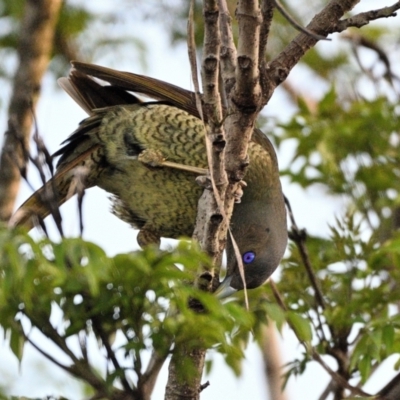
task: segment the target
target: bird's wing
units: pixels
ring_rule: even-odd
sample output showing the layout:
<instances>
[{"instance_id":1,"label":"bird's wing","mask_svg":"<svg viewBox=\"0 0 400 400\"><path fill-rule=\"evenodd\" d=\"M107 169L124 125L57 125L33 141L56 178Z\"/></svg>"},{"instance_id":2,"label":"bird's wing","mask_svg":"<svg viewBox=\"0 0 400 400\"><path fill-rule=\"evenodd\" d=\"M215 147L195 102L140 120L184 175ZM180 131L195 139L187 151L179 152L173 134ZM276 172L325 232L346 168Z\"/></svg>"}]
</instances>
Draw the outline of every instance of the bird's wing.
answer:
<instances>
[{"instance_id":1,"label":"bird's wing","mask_svg":"<svg viewBox=\"0 0 400 400\"><path fill-rule=\"evenodd\" d=\"M89 64L76 61L72 61L73 68L68 79L75 87L79 93L79 97L86 96L91 92L89 89L93 89L94 96L92 98L91 109L115 105L132 104L141 100L127 92L139 93L159 101L166 102L189 113L195 117L200 118L196 105L196 100L195 93L172 84L156 79L133 73L120 71L100 66L93 64ZM258 129L255 129L251 140L260 145L266 151L270 153L275 163L277 164L275 151L267 136ZM93 77L108 82L111 86L102 86L89 77ZM98 99L100 90L104 91L103 100ZM115 95L109 96L111 91L115 91ZM65 88L65 89L75 100L75 97Z\"/></svg>"},{"instance_id":2,"label":"bird's wing","mask_svg":"<svg viewBox=\"0 0 400 400\"><path fill-rule=\"evenodd\" d=\"M59 82L61 87L90 115L68 139L64 142L64 146L53 155L53 157L61 155L56 174L52 179L30 197L13 216L10 222L12 226L23 224L32 228L34 214L42 219L50 213L48 205L45 199L47 191L53 188L57 188L57 204L61 205L67 200L70 186L73 178L72 170L90 160L100 145L92 140L95 135L90 134L100 126L102 117L109 110L115 106L122 105L135 105L142 101L132 93L138 93L179 108L198 118L199 114L196 106L195 93L153 78L126 72L122 72L91 64L74 61L72 64L73 68L68 78L61 78ZM255 129L252 140L259 144L276 160L275 152L267 137ZM173 163L166 161L165 167L188 170L196 174L205 174L207 170ZM105 81L110 85L101 84L98 79Z\"/></svg>"},{"instance_id":3,"label":"bird's wing","mask_svg":"<svg viewBox=\"0 0 400 400\"><path fill-rule=\"evenodd\" d=\"M97 113L99 108L106 110L113 106L122 105L130 105L140 103L141 99L129 92L139 93L156 100L179 108L199 118L199 114L196 107L195 94L189 91L163 81L140 75L127 72L123 72L92 64L88 64L74 61L72 63L73 68L70 73L68 78L60 78L58 82L63 89L90 115ZM161 166L191 172L198 175L206 175L209 170L166 161L159 164ZM82 135L79 131L70 136L66 141L71 148L77 145L77 135ZM55 156L65 154L67 145L58 151ZM99 79L108 83L109 85L100 84Z\"/></svg>"},{"instance_id":4,"label":"bird's wing","mask_svg":"<svg viewBox=\"0 0 400 400\"><path fill-rule=\"evenodd\" d=\"M274 166L275 171L279 171L278 162L277 156L274 148L271 142L268 138L260 129L256 128L255 128L252 135L252 139L251 140L259 145L270 155L272 162L273 168Z\"/></svg>"},{"instance_id":5,"label":"bird's wing","mask_svg":"<svg viewBox=\"0 0 400 400\"><path fill-rule=\"evenodd\" d=\"M94 108L98 108L115 105L130 104L136 103L140 101L137 97L128 92L138 93L159 101L168 103L187 112L195 117L200 118L199 113L197 109L195 93L166 82L134 73L119 71L93 64L89 64L76 61L72 61L73 68L68 79L62 77L62 82L67 81L74 86L76 94L72 93L67 84L62 86L74 99L83 108L90 114ZM272 144L265 134L258 129L254 129L252 141L260 145L265 151L271 155L274 165L278 168L276 153ZM111 86L102 86L92 78L99 79L109 83ZM84 105L82 105L82 98L84 98Z\"/></svg>"}]
</instances>

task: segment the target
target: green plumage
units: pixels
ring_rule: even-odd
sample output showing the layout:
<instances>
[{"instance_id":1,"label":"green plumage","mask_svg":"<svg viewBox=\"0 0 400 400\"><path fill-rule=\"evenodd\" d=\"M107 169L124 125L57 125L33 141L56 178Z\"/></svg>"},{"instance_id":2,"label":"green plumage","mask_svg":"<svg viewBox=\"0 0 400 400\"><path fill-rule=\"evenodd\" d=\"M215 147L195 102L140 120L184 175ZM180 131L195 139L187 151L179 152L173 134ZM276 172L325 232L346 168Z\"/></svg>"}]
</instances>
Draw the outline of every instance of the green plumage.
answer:
<instances>
[{"instance_id":1,"label":"green plumage","mask_svg":"<svg viewBox=\"0 0 400 400\"><path fill-rule=\"evenodd\" d=\"M141 245L157 241L161 237L175 238L192 235L196 220L197 204L203 190L195 181L197 170L207 168L204 124L194 110L192 94L168 84L135 75L84 64L74 64L83 72L73 71L68 81L62 81L62 85L81 106L91 114L65 142L64 146L54 155L61 155L54 180L60 203L66 200L76 167L84 167L86 171L85 187L99 186L113 195L113 211L117 216L140 230L138 240ZM248 151L250 163L245 179L247 184L240 204L235 205L231 223L231 229L242 254L255 253L255 260L245 265L247 287L252 288L261 285L277 266L285 250L287 238L286 216L275 151L267 138L259 130L255 130ZM49 213L41 198L42 188L21 207L26 213L15 223L28 223L31 214L36 214L43 218ZM243 287L231 241L228 245L228 274L232 279L231 286L239 289ZM132 90L152 95L163 103L141 103L126 90ZM111 86L102 86L88 77L87 73L110 82ZM174 163L174 167L162 165L164 161ZM181 170L182 166L192 171Z\"/></svg>"}]
</instances>

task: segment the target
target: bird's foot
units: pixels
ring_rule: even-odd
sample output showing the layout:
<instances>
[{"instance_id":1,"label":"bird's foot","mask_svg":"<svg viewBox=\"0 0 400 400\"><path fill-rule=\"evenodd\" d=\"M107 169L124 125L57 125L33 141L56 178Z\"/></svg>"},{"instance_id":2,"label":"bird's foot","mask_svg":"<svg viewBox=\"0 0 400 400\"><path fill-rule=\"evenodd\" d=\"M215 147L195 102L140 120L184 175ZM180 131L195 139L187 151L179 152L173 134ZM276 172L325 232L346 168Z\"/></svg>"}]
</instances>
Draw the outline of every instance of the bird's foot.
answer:
<instances>
[{"instance_id":1,"label":"bird's foot","mask_svg":"<svg viewBox=\"0 0 400 400\"><path fill-rule=\"evenodd\" d=\"M165 161L165 157L163 155L160 151L152 149L145 149L139 154L138 159L138 160L147 165L153 167L158 167L162 166L163 162Z\"/></svg>"},{"instance_id":2,"label":"bird's foot","mask_svg":"<svg viewBox=\"0 0 400 400\"><path fill-rule=\"evenodd\" d=\"M212 190L212 182L210 176L205 175L201 175L201 176L196 177L196 183L201 187L205 189Z\"/></svg>"},{"instance_id":3,"label":"bird's foot","mask_svg":"<svg viewBox=\"0 0 400 400\"><path fill-rule=\"evenodd\" d=\"M165 167L185 171L200 175L209 173L207 169L178 163L170 161L167 161L161 152L157 150L151 149L147 149L142 151L138 157L138 160L147 165L153 167Z\"/></svg>"},{"instance_id":4,"label":"bird's foot","mask_svg":"<svg viewBox=\"0 0 400 400\"><path fill-rule=\"evenodd\" d=\"M247 187L247 183L244 181L242 180L238 182L238 186L237 189L234 194L234 200L236 204L241 203L241 199L243 195L243 188Z\"/></svg>"}]
</instances>

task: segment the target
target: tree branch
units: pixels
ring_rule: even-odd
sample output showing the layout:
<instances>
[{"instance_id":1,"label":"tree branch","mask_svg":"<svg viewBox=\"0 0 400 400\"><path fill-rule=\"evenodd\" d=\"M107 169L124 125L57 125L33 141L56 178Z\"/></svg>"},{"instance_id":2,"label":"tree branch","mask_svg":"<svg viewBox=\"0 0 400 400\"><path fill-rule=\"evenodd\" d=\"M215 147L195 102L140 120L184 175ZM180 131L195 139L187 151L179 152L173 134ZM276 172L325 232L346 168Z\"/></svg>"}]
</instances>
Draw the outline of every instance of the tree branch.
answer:
<instances>
[{"instance_id":1,"label":"tree branch","mask_svg":"<svg viewBox=\"0 0 400 400\"><path fill-rule=\"evenodd\" d=\"M155 350L153 350L150 361L149 362L146 371L139 377L137 385L138 392L142 394L144 399L150 399L152 393L158 376L161 369L166 359L168 354L161 355Z\"/></svg>"},{"instance_id":2,"label":"tree branch","mask_svg":"<svg viewBox=\"0 0 400 400\"><path fill-rule=\"evenodd\" d=\"M336 32L341 32L345 30L350 27L355 27L360 28L368 24L372 21L377 19L393 17L397 16L396 11L400 9L400 0L391 6L386 7L379 9L361 13L346 19L339 21L336 26Z\"/></svg>"},{"instance_id":3,"label":"tree branch","mask_svg":"<svg viewBox=\"0 0 400 400\"><path fill-rule=\"evenodd\" d=\"M359 388L353 386L349 384L349 383L346 379L336 372L331 369L325 362L319 354L313 347L311 352L313 359L319 363L331 377L336 382L342 387L349 390L351 393L357 395L367 397L372 396L368 393Z\"/></svg>"},{"instance_id":4,"label":"tree branch","mask_svg":"<svg viewBox=\"0 0 400 400\"><path fill-rule=\"evenodd\" d=\"M100 337L104 347L105 347L108 359L111 361L116 371L122 372L121 373L120 379L125 392L133 394L136 388L134 387L132 388L127 379L124 372L120 366L120 365L113 350L112 349L106 334L103 329L102 325L97 316L93 316L92 319L93 329L96 335L96 336ZM137 377L140 378L140 375Z\"/></svg>"},{"instance_id":5,"label":"tree branch","mask_svg":"<svg viewBox=\"0 0 400 400\"><path fill-rule=\"evenodd\" d=\"M219 89L219 67L220 47L221 43L219 21L219 10L217 2L212 0L204 0L204 12L205 27L202 68L203 102L203 110L204 116L207 121L206 130L206 144L212 191L205 190L200 200L194 236L201 245L202 249L208 253L212 258L214 265L219 266L221 263L228 223L224 209L223 200L228 182L224 167L224 158L225 136L222 124L223 117ZM218 280L219 272L213 276Z\"/></svg>"},{"instance_id":6,"label":"tree branch","mask_svg":"<svg viewBox=\"0 0 400 400\"><path fill-rule=\"evenodd\" d=\"M398 400L400 397L400 373L398 373L385 387L378 392L376 396L376 400Z\"/></svg>"},{"instance_id":7,"label":"tree branch","mask_svg":"<svg viewBox=\"0 0 400 400\"><path fill-rule=\"evenodd\" d=\"M212 190L204 190L198 204L198 211L195 230L193 236L200 244L202 249L211 256L214 265L217 269L217 273L213 273L211 285L207 284L205 290L212 290L219 282L219 270L226 241L226 236L229 220L225 211L223 201L228 182L224 167L224 158L225 136L222 124L223 117L219 87L220 53L221 42L219 20L219 8L216 0L204 0L203 7L205 26L202 69L203 103L201 113L207 122L206 129L206 145ZM201 378L204 366L206 348L191 348L181 344L175 347L169 367L169 376L165 396L165 400L179 399L183 398L197 400L201 391ZM192 367L190 373L183 375L185 364L190 360ZM192 75L197 74L192 55ZM206 189L210 189L207 177L203 177ZM208 271L200 277L211 278ZM203 285L201 279L198 284ZM189 30L192 25L189 21Z\"/></svg>"},{"instance_id":8,"label":"tree branch","mask_svg":"<svg viewBox=\"0 0 400 400\"><path fill-rule=\"evenodd\" d=\"M312 267L307 249L305 245L306 235L305 230L300 230L297 225L291 208L290 203L285 196L285 201L288 211L292 226L291 227L291 231L289 234L290 239L292 239L296 244L311 284L314 290L316 300L318 305L325 309L325 303L321 289L317 278Z\"/></svg>"},{"instance_id":9,"label":"tree branch","mask_svg":"<svg viewBox=\"0 0 400 400\"><path fill-rule=\"evenodd\" d=\"M266 60L266 49L272 21L275 4L275 2L271 0L261 0L261 7L262 23L260 31L259 56L260 70L263 71L265 70Z\"/></svg>"},{"instance_id":10,"label":"tree branch","mask_svg":"<svg viewBox=\"0 0 400 400\"><path fill-rule=\"evenodd\" d=\"M246 1L242 0L238 4L236 15L238 20L239 33L238 46L237 80L235 90L232 97L232 102L244 115L249 114L255 117L254 114L260 110L260 104L261 88L259 84L259 56L260 28L262 20L258 2L257 0ZM251 137L254 120L253 122L251 117L247 122L252 122L248 129L250 134L241 136L239 140L243 140L243 136L249 138ZM247 153L247 141L245 147Z\"/></svg>"},{"instance_id":11,"label":"tree branch","mask_svg":"<svg viewBox=\"0 0 400 400\"><path fill-rule=\"evenodd\" d=\"M219 0L221 36L221 73L224 84L225 94L228 98L236 81L236 67L237 63L236 61L237 55L236 46L235 46L232 33L231 18L226 0Z\"/></svg>"},{"instance_id":12,"label":"tree branch","mask_svg":"<svg viewBox=\"0 0 400 400\"><path fill-rule=\"evenodd\" d=\"M337 372L331 369L325 362L315 348L311 346L306 342L302 340L298 339L303 346L306 352L311 355L314 360L318 362L338 385L338 387L347 389L353 394L367 397L371 395L359 388L352 385L341 375ZM275 284L271 278L269 282L275 298L278 304L282 309L284 311L288 311L288 308L285 303L283 298ZM295 327L289 322L291 321L286 321L293 331L296 332Z\"/></svg>"},{"instance_id":13,"label":"tree branch","mask_svg":"<svg viewBox=\"0 0 400 400\"><path fill-rule=\"evenodd\" d=\"M55 28L62 2L61 0L30 0L25 2L25 9L18 48L19 65L14 79L13 90L8 112L9 118L8 129L6 133L0 160L0 220L8 221L11 216L17 194L19 189L20 177L19 169L27 163L18 142L22 140L25 144L25 148L29 149L29 141L33 118L33 114L40 92L42 78L47 68L53 46Z\"/></svg>"},{"instance_id":14,"label":"tree branch","mask_svg":"<svg viewBox=\"0 0 400 400\"><path fill-rule=\"evenodd\" d=\"M228 215L231 215L236 194L240 190L240 182L244 177L248 165L247 148L253 132L256 118L260 109L261 89L259 81L259 53L261 14L257 0L248 1L240 0L238 4L236 14L238 20L239 32L236 73L236 82L229 99L229 112L225 121L225 130L228 134L225 155L225 169L231 184L227 189L225 201L225 209Z\"/></svg>"},{"instance_id":15,"label":"tree branch","mask_svg":"<svg viewBox=\"0 0 400 400\"><path fill-rule=\"evenodd\" d=\"M302 32L312 37L317 40L331 40L316 34L305 28L295 20L279 1L280 0L274 0L275 5L276 7L284 18L297 30Z\"/></svg>"},{"instance_id":16,"label":"tree branch","mask_svg":"<svg viewBox=\"0 0 400 400\"><path fill-rule=\"evenodd\" d=\"M268 77L263 86L263 105L267 104L275 89L279 85L285 80L292 69L299 61L304 54L318 42L316 39L305 33L299 33L292 41L274 60L267 64L265 73ZM306 26L307 30L325 37L329 34L337 31L337 24L344 14L352 9L360 0L331 0L328 4L322 11L315 15L311 22Z\"/></svg>"},{"instance_id":17,"label":"tree branch","mask_svg":"<svg viewBox=\"0 0 400 400\"><path fill-rule=\"evenodd\" d=\"M205 355L206 351L203 349L188 349L183 343L180 346L175 348L169 367L169 375L168 382L166 387L165 400L199 400L201 389L201 378L204 365ZM182 377L183 373L191 375L189 379L183 379ZM190 368L190 371L187 370L189 364Z\"/></svg>"},{"instance_id":18,"label":"tree branch","mask_svg":"<svg viewBox=\"0 0 400 400\"><path fill-rule=\"evenodd\" d=\"M63 365L52 356L41 348L27 336L23 330L22 333L26 340L41 354L47 359L63 370L76 377L85 381L94 388L100 393L102 397L109 395L106 383L93 373L91 367L86 362L82 363L83 360L73 359L73 365L69 366ZM60 346L60 341L57 342L50 338L56 344L65 352L65 346ZM70 351L66 352L66 354L71 357ZM114 397L107 397L111 399ZM37 325L34 326L38 327Z\"/></svg>"},{"instance_id":19,"label":"tree branch","mask_svg":"<svg viewBox=\"0 0 400 400\"><path fill-rule=\"evenodd\" d=\"M348 19L340 20L346 12L350 11L360 0L331 0L325 8L315 16L306 29L324 37L331 33L340 32L351 26L360 27L378 18L387 18L395 15L395 11L400 9L400 2L397 2L392 6L359 14ZM305 33L300 33L274 60L267 65L265 73L269 74L269 79L263 88L263 104L267 103L276 87L286 79L291 70L305 53L317 43L317 40Z\"/></svg>"}]
</instances>

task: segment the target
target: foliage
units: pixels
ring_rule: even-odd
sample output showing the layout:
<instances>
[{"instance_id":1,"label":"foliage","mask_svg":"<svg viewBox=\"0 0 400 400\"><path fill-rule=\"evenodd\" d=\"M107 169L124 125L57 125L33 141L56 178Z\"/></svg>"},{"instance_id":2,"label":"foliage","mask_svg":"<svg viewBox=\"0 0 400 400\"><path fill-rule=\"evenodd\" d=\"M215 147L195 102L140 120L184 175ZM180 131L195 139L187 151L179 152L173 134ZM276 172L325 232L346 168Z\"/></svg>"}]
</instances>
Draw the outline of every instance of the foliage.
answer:
<instances>
[{"instance_id":1,"label":"foliage","mask_svg":"<svg viewBox=\"0 0 400 400\"><path fill-rule=\"evenodd\" d=\"M72 365L66 364L61 366L74 375L91 383L96 375L95 366L91 365L82 338L93 332L104 347L110 370L102 382L110 387L123 377L131 376L136 383L143 373L143 356L146 350L153 349L161 356L167 356L172 350L172 343L183 343L190 348L207 347L224 354L228 364L238 374L240 369L239 361L243 356L243 343L247 342L248 332L257 321L252 313L247 313L239 304L232 302L222 304L214 295L200 291L191 285L200 264L207 265L207 258L194 246L183 240L173 251L161 251L151 247L141 251L109 257L96 245L78 238L64 239L59 244L46 239L36 242L22 230L12 231L2 228L0 232L0 324L5 330L11 348L16 357L21 361L25 341L31 342L30 329L35 328L48 338L68 356ZM113 363L110 348L118 330L123 337L113 348L122 365ZM51 314L56 307L62 311L63 321L57 324L51 323ZM81 339L81 349L70 348L68 338L75 336ZM203 306L195 308L189 306L195 299ZM41 345L33 343L44 354L51 357ZM190 371L186 364L185 372Z\"/></svg>"},{"instance_id":2,"label":"foliage","mask_svg":"<svg viewBox=\"0 0 400 400\"><path fill-rule=\"evenodd\" d=\"M66 339L94 334L104 345L108 343L118 356L120 365L113 362L111 353L105 348L108 371L100 380L111 391L125 377L131 377L135 385L143 373L144 351L154 349L162 355L170 355L172 342L214 349L224 355L229 366L238 374L249 330L260 340L262 324L274 319L279 329L288 323L304 347L303 356L288 365L287 376L303 373L308 363L318 355L335 358L338 368L332 372L362 384L383 361L392 354L400 354L400 320L398 315L400 270L399 201L399 115L397 88L398 83L391 59L398 57L396 32L383 26L363 27L362 36L351 30L327 46L319 45L308 52L301 62L301 67L326 89L319 100L290 80L285 87L297 109L288 122L275 124L270 130L279 146L295 143L293 159L282 173L305 189L316 184L327 192L346 200L347 207L331 227L330 237L302 236L293 228L289 256L283 261L281 277L275 290L269 286L249 292L251 311L245 311L240 302L221 303L215 296L200 291L190 285L200 264L208 262L197 249L183 241L174 252L161 252L151 247L140 252L109 257L97 246L79 239L65 239L58 243L48 240L34 241L23 231L0 230L0 325L5 328L12 352L21 360L25 342L30 340L29 329L34 327L52 340L71 360L71 365L87 367L84 374L78 367L69 371L82 379L98 377L98 373L90 363L82 340L80 349L70 348ZM82 7L73 6L67 2L59 26L59 34L67 43L84 42L88 31L99 22L99 16ZM0 2L0 17L6 33L0 36L0 46L5 57L15 48L23 1L5 1ZM186 40L187 2L157 2L160 19L167 25L173 41ZM268 47L269 59L282 51L296 33L283 17L275 15ZM302 23L327 1L319 1L289 11ZM142 45L134 39L104 37L85 45L92 50L129 41ZM57 325L50 324L51 311L57 308L63 312L63 322ZM197 44L202 43L200 6L195 15ZM68 52L61 46L56 48L55 55L64 69ZM188 306L192 299L198 299L205 309L199 312ZM117 13L100 17L110 27L118 18ZM309 276L315 276L317 285L312 283ZM318 300L317 291L322 292L322 301ZM120 333L124 339L113 341ZM306 263L312 268L306 273Z\"/></svg>"},{"instance_id":3,"label":"foliage","mask_svg":"<svg viewBox=\"0 0 400 400\"><path fill-rule=\"evenodd\" d=\"M355 95L350 96L337 90L334 84L312 108L301 96L297 102L298 110L288 122L276 126L276 141L280 146L288 140L294 147L293 156L283 174L289 177L292 182L306 188L317 185L326 192L345 200L346 207L330 229L330 236L326 238L306 235L293 226L290 254L282 263L282 274L278 286L286 308L299 313L311 323L313 334L312 347L307 346L302 358L289 364L288 375L301 374L309 361L318 359L315 354L332 356L337 363L336 372L349 380L354 378L363 385L379 365L392 354L400 354L399 340L400 336L398 307L400 296L398 285L400 277L398 220L399 204L399 111L396 98L393 102L394 85L388 88L384 79L375 78L374 83L376 95L370 99L362 95L368 92L360 79L354 81ZM314 276L317 283L313 284L310 275ZM323 300L319 301L318 292L322 293ZM394 368L399 367L399 360Z\"/></svg>"}]
</instances>

